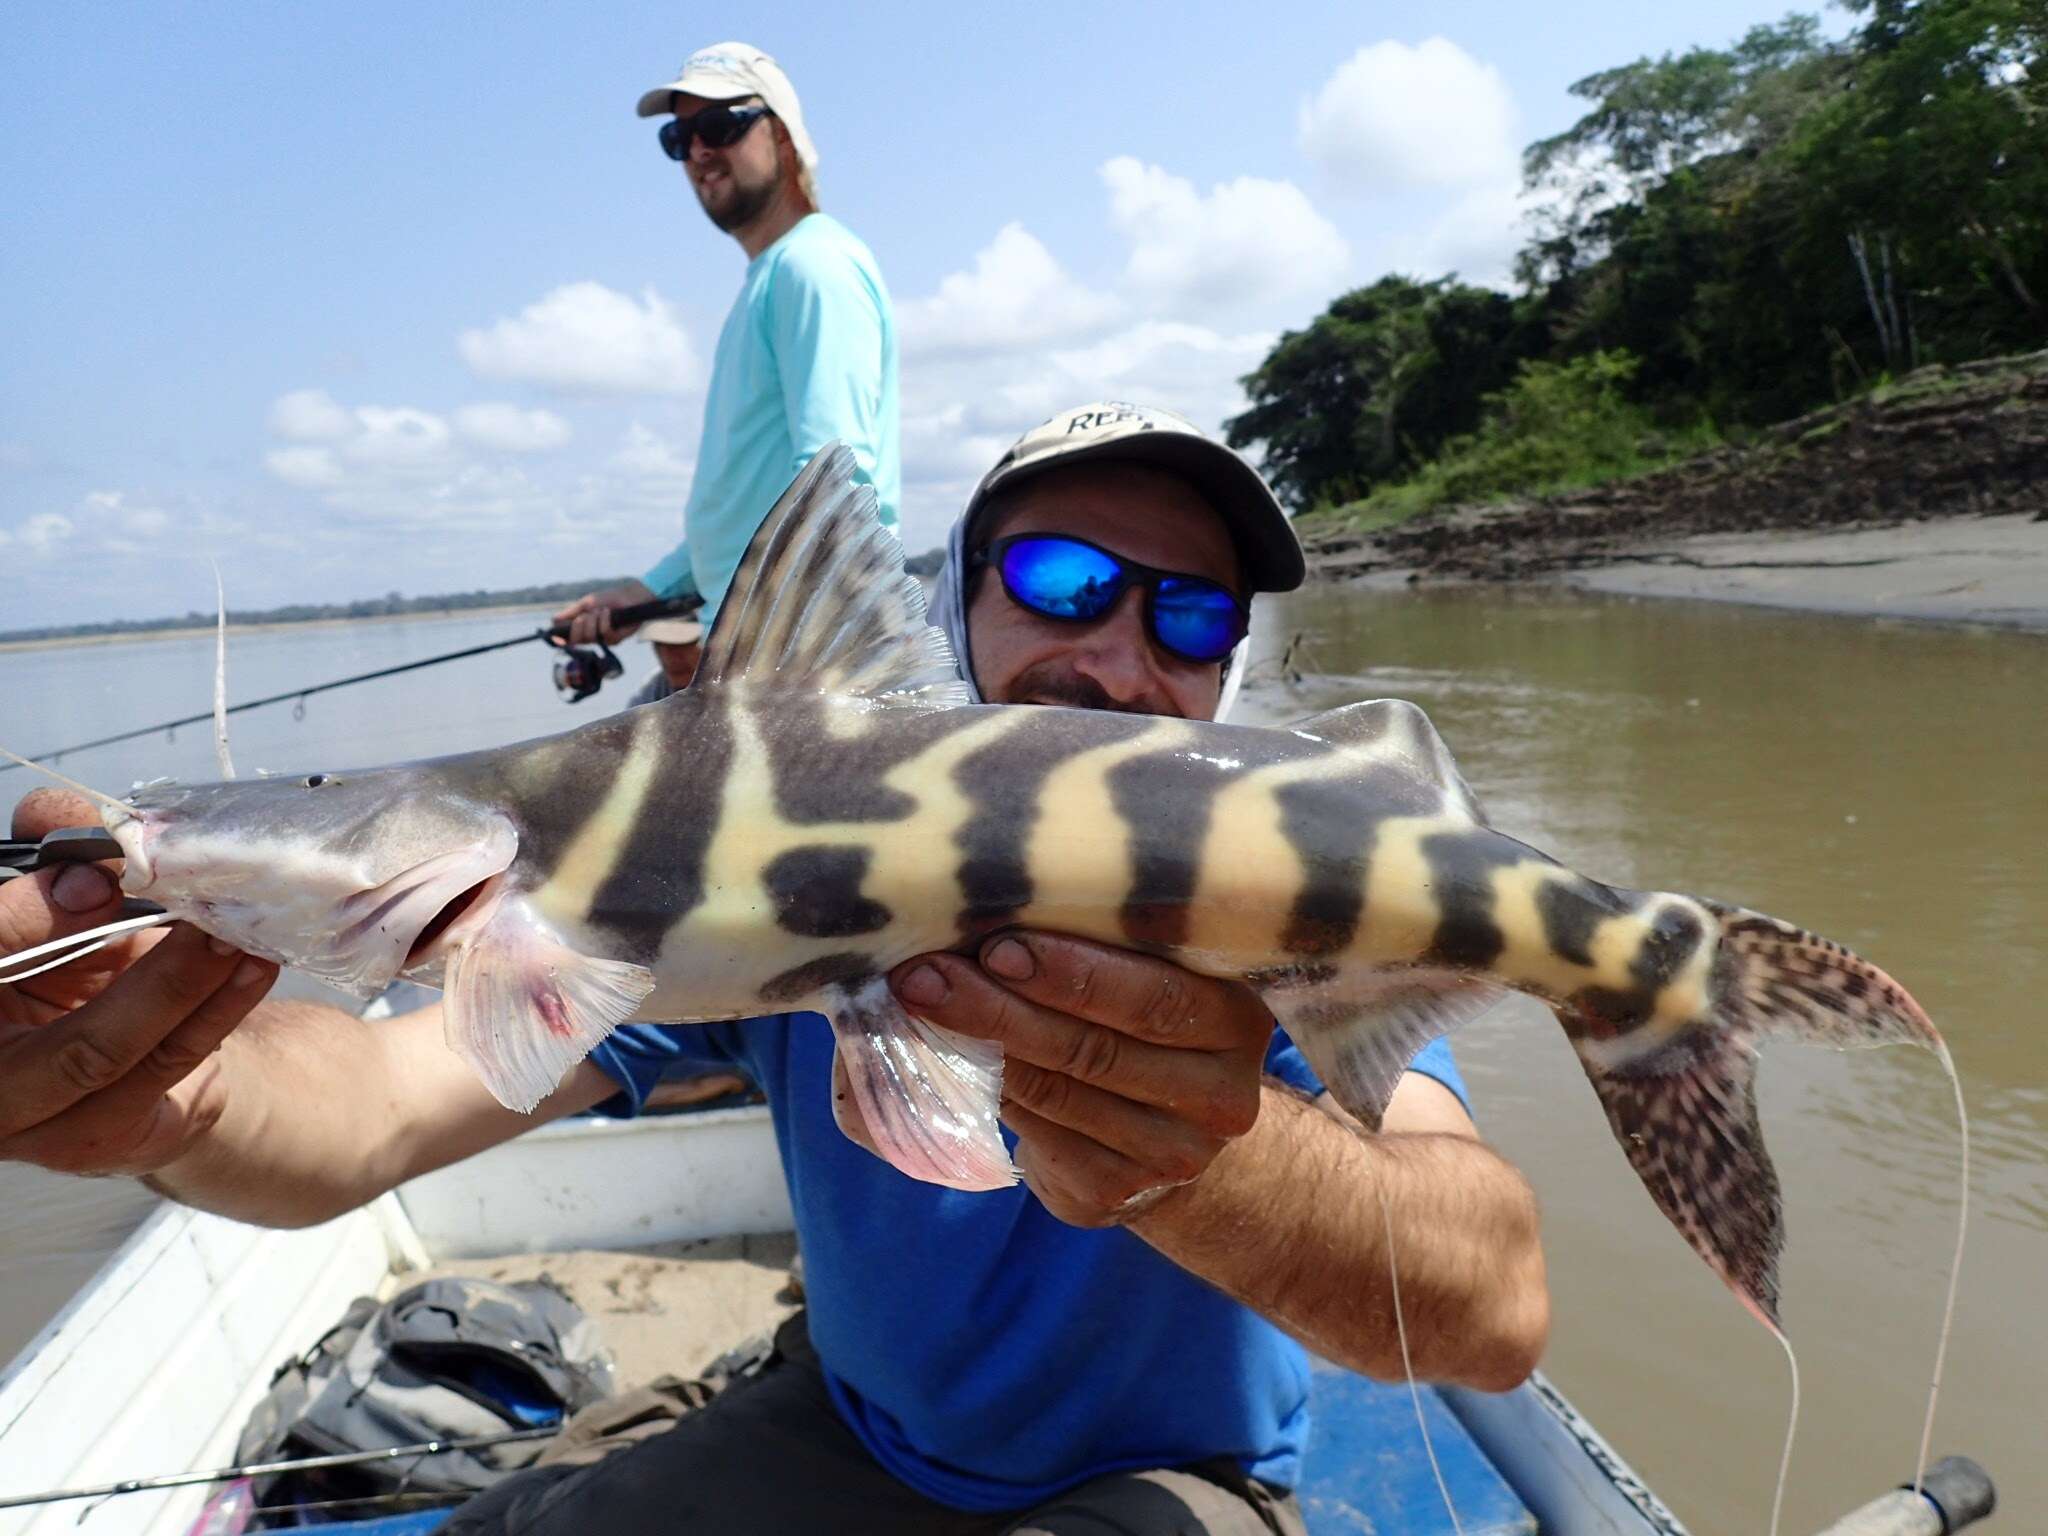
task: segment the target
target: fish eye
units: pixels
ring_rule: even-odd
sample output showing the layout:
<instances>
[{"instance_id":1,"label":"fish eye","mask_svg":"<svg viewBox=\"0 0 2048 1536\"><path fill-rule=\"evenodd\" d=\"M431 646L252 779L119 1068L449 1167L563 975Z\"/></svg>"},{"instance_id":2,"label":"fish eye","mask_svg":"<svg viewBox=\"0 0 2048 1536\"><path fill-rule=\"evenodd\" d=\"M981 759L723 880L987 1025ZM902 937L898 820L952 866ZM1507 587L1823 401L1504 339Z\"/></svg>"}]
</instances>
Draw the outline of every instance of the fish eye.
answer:
<instances>
[{"instance_id":1,"label":"fish eye","mask_svg":"<svg viewBox=\"0 0 2048 1536\"><path fill-rule=\"evenodd\" d=\"M334 781L326 774L315 773L308 776L304 781L304 786L310 789L315 789Z\"/></svg>"}]
</instances>

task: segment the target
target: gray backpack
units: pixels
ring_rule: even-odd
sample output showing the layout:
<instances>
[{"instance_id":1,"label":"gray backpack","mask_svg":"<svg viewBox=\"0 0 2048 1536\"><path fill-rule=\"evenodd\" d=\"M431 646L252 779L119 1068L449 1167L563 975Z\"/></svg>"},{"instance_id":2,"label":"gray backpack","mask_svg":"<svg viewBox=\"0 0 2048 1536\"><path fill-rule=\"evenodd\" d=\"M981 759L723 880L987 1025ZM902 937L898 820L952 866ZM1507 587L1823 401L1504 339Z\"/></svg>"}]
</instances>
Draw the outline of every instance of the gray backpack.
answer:
<instances>
[{"instance_id":1,"label":"gray backpack","mask_svg":"<svg viewBox=\"0 0 2048 1536\"><path fill-rule=\"evenodd\" d=\"M359 1297L336 1327L304 1355L284 1364L245 1428L237 1463L360 1451L439 1440L473 1438L555 1424L612 1392L612 1371L593 1322L549 1279L511 1284L451 1277L419 1281L382 1304ZM394 1493L455 1494L479 1491L536 1456L545 1439L530 1439L499 1446L278 1476L257 1492L266 1508L342 1499L373 1499Z\"/></svg>"}]
</instances>

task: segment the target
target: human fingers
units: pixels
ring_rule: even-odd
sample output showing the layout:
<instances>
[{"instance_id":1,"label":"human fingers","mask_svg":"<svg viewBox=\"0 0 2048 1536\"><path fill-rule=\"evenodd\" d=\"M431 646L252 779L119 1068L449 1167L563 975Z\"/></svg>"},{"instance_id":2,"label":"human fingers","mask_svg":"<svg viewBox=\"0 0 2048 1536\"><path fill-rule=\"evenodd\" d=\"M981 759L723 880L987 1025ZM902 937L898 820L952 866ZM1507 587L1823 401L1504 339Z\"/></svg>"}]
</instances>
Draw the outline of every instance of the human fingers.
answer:
<instances>
[{"instance_id":1,"label":"human fingers","mask_svg":"<svg viewBox=\"0 0 2048 1536\"><path fill-rule=\"evenodd\" d=\"M119 889L113 877L102 867L89 864L63 864L0 883L0 974L10 969L8 958L38 946L112 922L120 913ZM48 970L30 961L19 968L39 972L21 981L0 984L0 1020L16 1023L42 1022L50 1011L73 1006L94 994L112 972L126 963L133 951L107 946Z\"/></svg>"},{"instance_id":2,"label":"human fingers","mask_svg":"<svg viewBox=\"0 0 2048 1536\"><path fill-rule=\"evenodd\" d=\"M117 984L86 1004L37 1028L20 1031L0 1042L0 1140L50 1120L79 1101L114 1086L194 1014L233 974L244 955L194 929L180 925L178 932L137 961Z\"/></svg>"},{"instance_id":3,"label":"human fingers","mask_svg":"<svg viewBox=\"0 0 2048 1536\"><path fill-rule=\"evenodd\" d=\"M1016 1104L1006 1104L1003 1117L1019 1137L1014 1160L1024 1181L1052 1215L1072 1225L1088 1227L1114 1226L1143 1210L1173 1187L1147 1168L1089 1138L1043 1118Z\"/></svg>"},{"instance_id":4,"label":"human fingers","mask_svg":"<svg viewBox=\"0 0 2048 1536\"><path fill-rule=\"evenodd\" d=\"M933 1023L1002 1045L1006 1058L1169 1112L1212 1135L1228 1138L1243 1133L1256 1116L1263 1043L1230 1051L1195 1049L1156 1044L1120 1029L1091 1021L1030 1000L964 957L940 953L919 957L898 968L891 980L899 999L909 1009Z\"/></svg>"},{"instance_id":5,"label":"human fingers","mask_svg":"<svg viewBox=\"0 0 2048 1536\"><path fill-rule=\"evenodd\" d=\"M1005 1061L1003 1089L1006 1108L1017 1105L1043 1120L1070 1130L1119 1154L1149 1173L1154 1183L1184 1184L1204 1172L1229 1139L1178 1113L1150 1106L1012 1058Z\"/></svg>"},{"instance_id":6,"label":"human fingers","mask_svg":"<svg viewBox=\"0 0 2048 1536\"><path fill-rule=\"evenodd\" d=\"M64 827L100 825L100 817L90 800L70 789L56 786L38 786L27 793L14 807L11 818L11 837L20 840L38 841L50 832Z\"/></svg>"},{"instance_id":7,"label":"human fingers","mask_svg":"<svg viewBox=\"0 0 2048 1536\"><path fill-rule=\"evenodd\" d=\"M225 1098L214 1053L264 996L277 975L274 964L242 956L226 980L121 1076L51 1117L0 1142L0 1159L30 1162L60 1172L97 1175L142 1173L171 1162L217 1120Z\"/></svg>"},{"instance_id":8,"label":"human fingers","mask_svg":"<svg viewBox=\"0 0 2048 1536\"><path fill-rule=\"evenodd\" d=\"M550 621L555 624L567 623L593 606L596 601L597 593L584 594L555 612Z\"/></svg>"},{"instance_id":9,"label":"human fingers","mask_svg":"<svg viewBox=\"0 0 2048 1536\"><path fill-rule=\"evenodd\" d=\"M1157 1044L1184 1049L1229 1050L1256 1043L1262 1051L1272 1027L1271 1015L1247 987L1194 973L1164 959L1061 935L1019 930L994 934L984 941L980 954L982 965L1012 990L1034 1002Z\"/></svg>"}]
</instances>

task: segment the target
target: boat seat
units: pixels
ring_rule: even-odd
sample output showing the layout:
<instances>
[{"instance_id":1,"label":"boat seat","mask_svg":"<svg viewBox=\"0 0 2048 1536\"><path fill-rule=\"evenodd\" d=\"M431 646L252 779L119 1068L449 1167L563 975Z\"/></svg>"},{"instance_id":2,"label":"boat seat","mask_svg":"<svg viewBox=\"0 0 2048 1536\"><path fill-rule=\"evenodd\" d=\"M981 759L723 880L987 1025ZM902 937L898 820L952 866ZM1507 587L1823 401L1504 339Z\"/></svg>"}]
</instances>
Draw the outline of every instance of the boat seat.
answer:
<instances>
[{"instance_id":1,"label":"boat seat","mask_svg":"<svg viewBox=\"0 0 2048 1536\"><path fill-rule=\"evenodd\" d=\"M1311 1378L1311 1426L1298 1495L1310 1536L1380 1536L1393 1531L1409 1536L1448 1536L1461 1526L1465 1536L1537 1536L1538 1522L1435 1392L1424 1388L1421 1399L1430 1439L1457 1512L1454 1526L1425 1453L1412 1399L1406 1387L1391 1387L1319 1362Z\"/></svg>"},{"instance_id":2,"label":"boat seat","mask_svg":"<svg viewBox=\"0 0 2048 1536\"><path fill-rule=\"evenodd\" d=\"M1311 1400L1312 1422L1299 1497L1310 1536L1380 1536L1393 1531L1408 1536L1448 1536L1455 1530L1425 1453L1409 1392L1321 1364L1312 1373ZM1435 1392L1424 1390L1422 1400L1430 1437L1465 1536L1537 1536L1538 1523ZM335 1536L425 1536L449 1517L446 1510L322 1527Z\"/></svg>"}]
</instances>

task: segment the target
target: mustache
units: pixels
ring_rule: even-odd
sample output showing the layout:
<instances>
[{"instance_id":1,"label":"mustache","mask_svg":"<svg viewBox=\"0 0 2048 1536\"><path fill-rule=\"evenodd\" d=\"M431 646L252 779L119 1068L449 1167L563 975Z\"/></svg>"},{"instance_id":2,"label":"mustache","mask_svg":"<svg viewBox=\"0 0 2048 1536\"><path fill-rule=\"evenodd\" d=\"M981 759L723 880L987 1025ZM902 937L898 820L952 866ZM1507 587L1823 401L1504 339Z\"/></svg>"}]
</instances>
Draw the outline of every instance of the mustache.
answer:
<instances>
[{"instance_id":1,"label":"mustache","mask_svg":"<svg viewBox=\"0 0 2048 1536\"><path fill-rule=\"evenodd\" d=\"M1164 698L1120 700L1113 697L1094 679L1073 671L1054 660L1048 659L1026 667L1011 683L1006 691L1010 702L1025 701L1086 709L1141 714L1181 716L1182 712Z\"/></svg>"}]
</instances>

